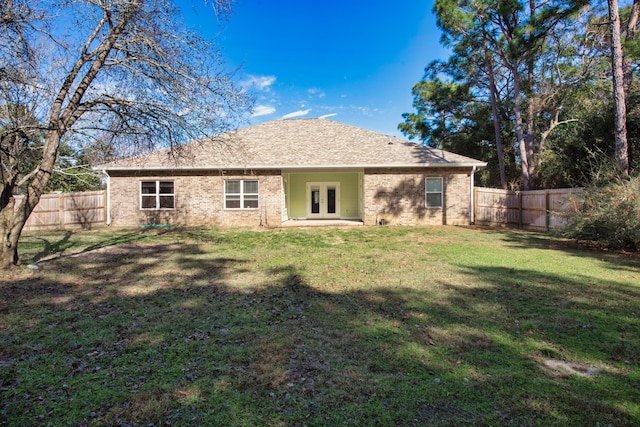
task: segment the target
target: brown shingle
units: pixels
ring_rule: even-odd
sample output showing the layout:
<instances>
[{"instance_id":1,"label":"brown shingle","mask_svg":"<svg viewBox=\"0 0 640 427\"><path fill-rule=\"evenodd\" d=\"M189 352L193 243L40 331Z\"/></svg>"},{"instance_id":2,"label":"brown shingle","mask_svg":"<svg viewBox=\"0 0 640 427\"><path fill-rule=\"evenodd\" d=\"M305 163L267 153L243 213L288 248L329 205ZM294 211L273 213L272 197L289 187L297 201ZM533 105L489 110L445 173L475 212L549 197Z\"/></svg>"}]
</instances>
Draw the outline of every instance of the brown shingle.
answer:
<instances>
[{"instance_id":1,"label":"brown shingle","mask_svg":"<svg viewBox=\"0 0 640 427\"><path fill-rule=\"evenodd\" d=\"M121 160L104 165L100 169L111 170L138 169L237 169L338 168L358 167L465 166L485 166L483 162L456 154L431 148L404 140L326 119L291 119L267 122L220 135L210 139L194 141L180 147L177 151L161 150L146 155Z\"/></svg>"}]
</instances>

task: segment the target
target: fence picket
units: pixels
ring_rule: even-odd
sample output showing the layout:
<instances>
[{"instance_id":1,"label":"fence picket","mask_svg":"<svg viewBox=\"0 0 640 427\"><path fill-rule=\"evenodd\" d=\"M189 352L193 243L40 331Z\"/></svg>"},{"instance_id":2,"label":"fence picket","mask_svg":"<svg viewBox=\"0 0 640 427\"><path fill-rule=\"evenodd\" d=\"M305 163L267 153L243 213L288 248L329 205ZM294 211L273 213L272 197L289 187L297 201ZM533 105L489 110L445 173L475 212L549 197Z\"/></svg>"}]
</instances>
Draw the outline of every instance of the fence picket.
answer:
<instances>
[{"instance_id":1,"label":"fence picket","mask_svg":"<svg viewBox=\"0 0 640 427\"><path fill-rule=\"evenodd\" d=\"M580 196L584 189L578 188L571 188L551 190L517 191L480 187L476 187L474 201L475 223L481 225L503 225L545 231L562 228L565 224L565 213L571 209L571 196ZM105 224L107 215L106 210L106 190L78 193L56 193L43 195L26 224L25 230L32 230L62 228L92 228L93 226ZM16 203L23 196L16 195Z\"/></svg>"},{"instance_id":2,"label":"fence picket","mask_svg":"<svg viewBox=\"0 0 640 427\"><path fill-rule=\"evenodd\" d=\"M562 228L566 223L565 215L571 208L571 197L579 196L585 190L581 188L571 188L547 190L517 191L479 187L475 187L476 206L475 219L476 224L485 225L497 225L514 226L522 228L547 231Z\"/></svg>"},{"instance_id":3,"label":"fence picket","mask_svg":"<svg viewBox=\"0 0 640 427\"><path fill-rule=\"evenodd\" d=\"M106 218L106 190L75 193L55 193L42 195L38 204L30 216L24 228L26 230L35 230L65 228L76 228L89 229L97 225L105 224ZM15 195L16 204L25 196Z\"/></svg>"}]
</instances>

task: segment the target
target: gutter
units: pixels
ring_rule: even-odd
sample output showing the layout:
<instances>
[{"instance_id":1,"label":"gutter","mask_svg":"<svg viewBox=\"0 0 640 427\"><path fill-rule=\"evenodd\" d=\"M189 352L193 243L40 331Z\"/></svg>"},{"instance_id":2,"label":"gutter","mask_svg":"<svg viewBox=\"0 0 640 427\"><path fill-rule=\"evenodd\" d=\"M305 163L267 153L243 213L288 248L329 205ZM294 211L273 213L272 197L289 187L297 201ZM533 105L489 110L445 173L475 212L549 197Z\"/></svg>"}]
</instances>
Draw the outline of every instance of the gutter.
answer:
<instances>
[{"instance_id":1,"label":"gutter","mask_svg":"<svg viewBox=\"0 0 640 427\"><path fill-rule=\"evenodd\" d=\"M470 224L473 225L475 224L475 196L474 187L475 185L474 181L474 177L476 170L476 166L473 166L472 169L470 176Z\"/></svg>"},{"instance_id":2,"label":"gutter","mask_svg":"<svg viewBox=\"0 0 640 427\"><path fill-rule=\"evenodd\" d=\"M424 167L437 168L441 168L472 167L474 171L479 167L484 167L488 164L485 162L467 162L463 163L447 163L449 164L435 163L387 164L320 165L253 165L201 166L196 167L190 166L152 166L148 167L144 165L134 166L119 166L103 168L103 172L110 171L194 171L221 170L320 170L376 168L385 169Z\"/></svg>"},{"instance_id":3,"label":"gutter","mask_svg":"<svg viewBox=\"0 0 640 427\"><path fill-rule=\"evenodd\" d=\"M106 183L107 200L106 201L106 225L109 226L111 225L111 199L110 176L104 168L101 172L105 174L107 178Z\"/></svg>"}]
</instances>

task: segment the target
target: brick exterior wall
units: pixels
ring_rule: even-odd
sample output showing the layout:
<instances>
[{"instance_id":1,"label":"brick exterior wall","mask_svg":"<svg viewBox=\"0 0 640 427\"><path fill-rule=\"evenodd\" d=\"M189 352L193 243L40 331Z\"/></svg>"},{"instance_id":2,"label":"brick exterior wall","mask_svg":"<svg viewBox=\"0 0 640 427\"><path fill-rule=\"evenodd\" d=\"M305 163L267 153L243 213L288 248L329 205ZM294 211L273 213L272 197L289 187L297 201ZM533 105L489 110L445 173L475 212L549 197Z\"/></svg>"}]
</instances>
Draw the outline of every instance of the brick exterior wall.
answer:
<instances>
[{"instance_id":1,"label":"brick exterior wall","mask_svg":"<svg viewBox=\"0 0 640 427\"><path fill-rule=\"evenodd\" d=\"M168 224L192 226L280 226L282 217L282 184L280 171L257 172L249 174L233 171L222 174L218 171L145 175L138 173L118 173L111 171L110 188L111 224L115 226L131 226L151 224ZM229 179L257 179L259 183L259 209L252 209L224 210L224 181ZM140 182L148 180L174 180L175 210L140 210Z\"/></svg>"},{"instance_id":2,"label":"brick exterior wall","mask_svg":"<svg viewBox=\"0 0 640 427\"><path fill-rule=\"evenodd\" d=\"M150 175L132 172L110 172L110 191L111 224L115 226L131 226L151 224L169 224L191 226L263 226L277 227L282 224L284 194L280 170L274 171L254 171L246 174L236 171L221 172L217 171L167 173ZM470 168L435 168L427 170L420 168L393 170L382 168L364 170L363 219L365 225L374 225L383 219L388 225L468 225L470 221ZM257 179L259 183L259 209L224 210L224 181L229 179ZM170 180L174 182L175 210L140 210L140 182L148 180ZM425 177L443 177L443 208L425 208Z\"/></svg>"},{"instance_id":3,"label":"brick exterior wall","mask_svg":"<svg viewBox=\"0 0 640 427\"><path fill-rule=\"evenodd\" d=\"M366 169L364 176L364 225L375 225L381 220L390 225L466 225L470 223L470 169L440 168L427 170L416 168L402 170L376 169ZM443 177L443 208L425 208L425 177Z\"/></svg>"}]
</instances>

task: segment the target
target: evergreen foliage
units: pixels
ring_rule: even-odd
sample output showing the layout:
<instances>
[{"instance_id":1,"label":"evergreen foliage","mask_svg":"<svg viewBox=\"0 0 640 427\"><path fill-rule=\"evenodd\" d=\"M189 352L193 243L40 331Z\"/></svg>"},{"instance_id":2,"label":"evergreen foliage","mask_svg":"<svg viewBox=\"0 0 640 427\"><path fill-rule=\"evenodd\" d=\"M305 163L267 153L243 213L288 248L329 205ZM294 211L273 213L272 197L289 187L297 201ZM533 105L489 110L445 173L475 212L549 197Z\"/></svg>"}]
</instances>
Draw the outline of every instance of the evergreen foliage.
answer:
<instances>
[{"instance_id":1,"label":"evergreen foliage","mask_svg":"<svg viewBox=\"0 0 640 427\"><path fill-rule=\"evenodd\" d=\"M426 67L423 79L413 87L414 111L403 115L404 122L397 127L408 137L418 139L427 144L486 161L489 165L478 174L478 183L484 186L523 189L589 186L592 181L591 156L595 151L611 158L617 157L614 141L614 100L611 81L611 38L606 3L592 1L529 1L518 0L500 1L438 0L433 6L442 34L442 44L451 50L450 58L433 62ZM625 68L626 118L629 170L633 173L640 163L640 141L637 137L640 126L640 86L637 76L640 54L636 8L640 10L640 0L634 0L633 5L625 1L620 12L624 42Z\"/></svg>"},{"instance_id":2,"label":"evergreen foliage","mask_svg":"<svg viewBox=\"0 0 640 427\"><path fill-rule=\"evenodd\" d=\"M73 192L92 191L103 189L104 185L98 172L90 168L90 160L83 150L76 151L66 144L62 144L58 153L58 161L51 177L47 185L46 192L53 192L57 191L67 193Z\"/></svg>"}]
</instances>

